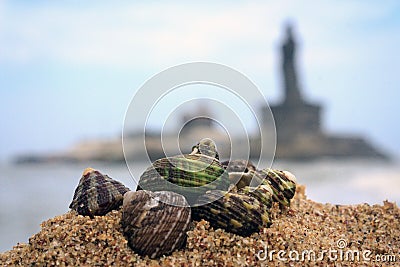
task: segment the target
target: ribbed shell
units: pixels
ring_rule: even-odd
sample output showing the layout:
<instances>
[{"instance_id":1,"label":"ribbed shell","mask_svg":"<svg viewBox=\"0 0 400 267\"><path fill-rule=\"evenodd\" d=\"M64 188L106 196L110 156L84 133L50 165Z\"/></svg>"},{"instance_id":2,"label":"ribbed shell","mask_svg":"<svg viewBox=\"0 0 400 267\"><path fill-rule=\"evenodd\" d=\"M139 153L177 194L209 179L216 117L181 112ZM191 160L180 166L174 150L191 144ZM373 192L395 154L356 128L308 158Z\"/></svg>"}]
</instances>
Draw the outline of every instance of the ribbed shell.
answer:
<instances>
[{"instance_id":1,"label":"ribbed shell","mask_svg":"<svg viewBox=\"0 0 400 267\"><path fill-rule=\"evenodd\" d=\"M70 208L78 212L78 214L86 216L104 215L110 211L116 209L122 205L123 196L129 189L119 182L114 180L108 176L90 168L86 168L74 193L73 199L69 207Z\"/></svg>"},{"instance_id":2,"label":"ribbed shell","mask_svg":"<svg viewBox=\"0 0 400 267\"><path fill-rule=\"evenodd\" d=\"M243 236L247 236L258 231L265 226L267 227L271 224L268 209L270 209L256 198L252 196L241 193L228 193L224 191L216 190L212 190L201 196L198 201L198 206L192 209L194 219L197 220L203 219L209 221L214 228L222 228L229 232L231 232Z\"/></svg>"},{"instance_id":3,"label":"ribbed shell","mask_svg":"<svg viewBox=\"0 0 400 267\"><path fill-rule=\"evenodd\" d=\"M274 192L273 196L273 200L279 203L284 206L290 206L290 201L293 197L295 193L296 189L296 183L294 175L288 172L284 171L276 170L268 168L260 171L256 171L260 174L259 175L264 177L263 184L265 185L269 185Z\"/></svg>"},{"instance_id":4,"label":"ribbed shell","mask_svg":"<svg viewBox=\"0 0 400 267\"><path fill-rule=\"evenodd\" d=\"M147 255L153 259L160 256L169 254L176 249L180 249L185 243L186 239L186 235L191 219L191 210L183 196L172 192L163 191L157 192L153 192L143 190L135 192L129 192L125 194L123 204L123 213L121 223L124 234L128 241L129 246L136 252L142 255ZM164 203L175 203L175 206Z\"/></svg>"},{"instance_id":5,"label":"ribbed shell","mask_svg":"<svg viewBox=\"0 0 400 267\"><path fill-rule=\"evenodd\" d=\"M258 185L263 185L264 188L260 188L261 191L269 191L273 192L273 200L280 203L281 205L288 206L290 205L290 201L293 197L296 189L296 183L294 175L288 172L272 169L257 170L250 161L242 160L236 160L229 162L227 161L222 163L229 175L229 178L232 184L235 184L238 189L242 189L246 188L242 193L253 191L247 188L253 180Z\"/></svg>"},{"instance_id":6,"label":"ribbed shell","mask_svg":"<svg viewBox=\"0 0 400 267\"><path fill-rule=\"evenodd\" d=\"M238 193L253 197L255 198L263 204L268 208L272 208L273 196L274 192L273 191L270 186L271 185L264 185L262 184L256 188L252 188L248 186L245 187L239 190Z\"/></svg>"},{"instance_id":7,"label":"ribbed shell","mask_svg":"<svg viewBox=\"0 0 400 267\"><path fill-rule=\"evenodd\" d=\"M185 195L189 204L192 206L199 196L207 191L212 189L227 190L230 184L229 177L227 173L219 162L219 161L213 158L199 154L194 154L160 159L154 162L152 166L147 169L141 176L139 182L138 190L143 189L153 191L171 191Z\"/></svg>"},{"instance_id":8,"label":"ribbed shell","mask_svg":"<svg viewBox=\"0 0 400 267\"><path fill-rule=\"evenodd\" d=\"M288 172L270 169L266 169L261 171L256 170L253 165L245 161L232 161L228 170L231 181L239 181L233 191L229 193L223 191L215 190L209 191L204 195L199 197L197 207L192 209L194 220L206 219L214 228L222 228L227 231L241 235L246 236L258 231L264 226L268 227L271 224L269 218L269 210L275 200L282 205L289 206L290 202L294 195L296 187L295 177ZM257 187L249 187L251 179L256 179Z\"/></svg>"}]
</instances>

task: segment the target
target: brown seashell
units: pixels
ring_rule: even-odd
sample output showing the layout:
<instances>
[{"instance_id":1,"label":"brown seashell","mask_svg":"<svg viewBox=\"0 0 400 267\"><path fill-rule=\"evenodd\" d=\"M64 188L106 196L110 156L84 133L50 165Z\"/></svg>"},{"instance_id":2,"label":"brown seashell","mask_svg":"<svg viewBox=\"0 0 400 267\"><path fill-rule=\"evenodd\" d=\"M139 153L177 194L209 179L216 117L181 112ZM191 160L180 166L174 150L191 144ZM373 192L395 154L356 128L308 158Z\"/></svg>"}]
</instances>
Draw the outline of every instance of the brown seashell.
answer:
<instances>
[{"instance_id":1,"label":"brown seashell","mask_svg":"<svg viewBox=\"0 0 400 267\"><path fill-rule=\"evenodd\" d=\"M130 190L119 182L114 180L108 176L102 174L98 171L91 168L85 169L74 194L73 199L69 207L70 208L78 212L78 214L86 216L87 215L92 217L96 215L104 215L110 211L116 209L122 205L123 195Z\"/></svg>"},{"instance_id":2,"label":"brown seashell","mask_svg":"<svg viewBox=\"0 0 400 267\"><path fill-rule=\"evenodd\" d=\"M187 231L191 220L191 211L186 200L182 195L168 191L151 192L146 190L130 192L125 194L123 202L122 229L130 247L139 254L148 256L153 258L172 253L174 250L179 249L185 244ZM170 205L165 203L173 203L176 205Z\"/></svg>"}]
</instances>

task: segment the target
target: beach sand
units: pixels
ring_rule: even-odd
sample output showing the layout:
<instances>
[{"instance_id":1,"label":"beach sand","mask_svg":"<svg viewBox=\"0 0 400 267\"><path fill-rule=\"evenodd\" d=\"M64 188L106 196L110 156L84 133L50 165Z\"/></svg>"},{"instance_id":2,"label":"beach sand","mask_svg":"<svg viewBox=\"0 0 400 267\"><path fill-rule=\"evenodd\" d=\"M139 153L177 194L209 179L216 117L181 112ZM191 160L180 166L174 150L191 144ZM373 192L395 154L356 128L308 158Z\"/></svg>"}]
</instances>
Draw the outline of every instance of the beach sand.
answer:
<instances>
[{"instance_id":1,"label":"beach sand","mask_svg":"<svg viewBox=\"0 0 400 267\"><path fill-rule=\"evenodd\" d=\"M74 266L119 266L255 266L400 266L400 210L396 204L384 201L382 205L372 205L364 204L348 206L316 203L306 198L304 186L298 186L290 208L281 213L276 205L272 211L273 223L270 228L266 228L246 238L228 233L220 229L212 229L206 221L194 222L189 232L186 246L170 255L153 260L136 254L129 248L120 228L121 210L111 212L106 215L93 218L77 215L74 210L41 223L41 231L30 238L28 244L18 244L11 250L0 254L0 266L29 265L41 266L45 265Z\"/></svg>"}]
</instances>

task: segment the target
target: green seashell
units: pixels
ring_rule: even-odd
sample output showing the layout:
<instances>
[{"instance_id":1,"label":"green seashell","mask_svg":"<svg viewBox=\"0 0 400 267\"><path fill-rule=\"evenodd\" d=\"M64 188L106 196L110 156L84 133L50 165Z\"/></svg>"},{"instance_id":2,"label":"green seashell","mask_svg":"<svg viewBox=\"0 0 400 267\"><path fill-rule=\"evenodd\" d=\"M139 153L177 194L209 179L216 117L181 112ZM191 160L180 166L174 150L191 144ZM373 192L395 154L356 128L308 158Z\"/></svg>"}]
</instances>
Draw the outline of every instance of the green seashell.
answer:
<instances>
[{"instance_id":1,"label":"green seashell","mask_svg":"<svg viewBox=\"0 0 400 267\"><path fill-rule=\"evenodd\" d=\"M209 184L220 177L224 178L222 181L229 182L228 175L222 166L217 160L201 155L184 155L156 160L151 167L147 168L141 176L138 184L142 187L149 186L154 187L154 192L162 189L157 186L160 178L171 183L182 186L187 187L209 186L207 190L215 189L215 185L211 185Z\"/></svg>"},{"instance_id":2,"label":"green seashell","mask_svg":"<svg viewBox=\"0 0 400 267\"><path fill-rule=\"evenodd\" d=\"M163 158L155 161L152 166L145 170L141 176L139 182L138 190L143 189L153 191L172 191L184 195L190 204L193 205L199 196L209 190L217 189L222 190L228 190L230 183L228 174L217 159L200 154L189 154L191 155L175 156L176 157Z\"/></svg>"}]
</instances>

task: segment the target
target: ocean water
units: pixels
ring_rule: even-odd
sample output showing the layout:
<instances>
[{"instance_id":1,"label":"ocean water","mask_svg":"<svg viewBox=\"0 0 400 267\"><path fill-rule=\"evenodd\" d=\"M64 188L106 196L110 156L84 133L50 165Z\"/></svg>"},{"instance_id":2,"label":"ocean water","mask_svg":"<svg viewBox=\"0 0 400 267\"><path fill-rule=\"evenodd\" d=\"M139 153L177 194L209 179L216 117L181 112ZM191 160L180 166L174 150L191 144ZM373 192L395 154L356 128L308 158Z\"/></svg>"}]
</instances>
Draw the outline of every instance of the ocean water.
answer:
<instances>
[{"instance_id":1,"label":"ocean water","mask_svg":"<svg viewBox=\"0 0 400 267\"><path fill-rule=\"evenodd\" d=\"M69 210L69 205L83 170L89 166L99 170L115 179L120 181L133 190L136 188L136 184L125 164L107 164L93 163L88 165L76 164L38 164L16 165L0 165L0 253L9 250L18 242L28 242L28 238L40 230L40 222L64 213ZM299 183L306 185L306 195L312 200L324 203L328 202L338 204L355 204L359 203L380 204L386 199L393 202L400 203L400 162L388 162L357 160L321 160L309 162L292 162L278 161L273 164L274 168L288 170L295 174ZM149 164L139 162L132 171L132 175L137 178Z\"/></svg>"}]
</instances>

